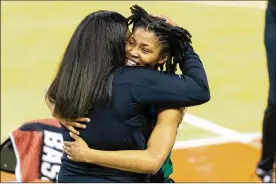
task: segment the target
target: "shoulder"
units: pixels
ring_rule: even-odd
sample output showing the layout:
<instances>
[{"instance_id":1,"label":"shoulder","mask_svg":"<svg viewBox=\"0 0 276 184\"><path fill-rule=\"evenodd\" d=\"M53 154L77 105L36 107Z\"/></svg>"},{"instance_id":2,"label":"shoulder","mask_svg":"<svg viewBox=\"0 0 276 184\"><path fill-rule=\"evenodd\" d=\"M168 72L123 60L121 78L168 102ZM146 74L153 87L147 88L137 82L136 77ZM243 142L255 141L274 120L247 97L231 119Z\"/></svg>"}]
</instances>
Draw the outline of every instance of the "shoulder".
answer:
<instances>
[{"instance_id":1,"label":"shoulder","mask_svg":"<svg viewBox=\"0 0 276 184\"><path fill-rule=\"evenodd\" d=\"M138 67L132 66L126 66L122 68L117 70L114 75L114 79L113 84L142 84L146 82L148 82L155 81L155 80L162 72L146 67L136 66Z\"/></svg>"}]
</instances>

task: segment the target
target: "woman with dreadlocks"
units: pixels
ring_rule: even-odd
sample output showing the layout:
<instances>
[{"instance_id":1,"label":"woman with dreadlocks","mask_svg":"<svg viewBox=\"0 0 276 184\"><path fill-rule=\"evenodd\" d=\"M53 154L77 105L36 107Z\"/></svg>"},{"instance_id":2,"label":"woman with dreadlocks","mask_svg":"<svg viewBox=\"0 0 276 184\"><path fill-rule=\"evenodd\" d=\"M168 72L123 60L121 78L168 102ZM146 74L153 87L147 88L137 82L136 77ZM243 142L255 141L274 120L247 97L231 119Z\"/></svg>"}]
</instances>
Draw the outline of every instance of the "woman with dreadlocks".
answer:
<instances>
[{"instance_id":1,"label":"woman with dreadlocks","mask_svg":"<svg viewBox=\"0 0 276 184\"><path fill-rule=\"evenodd\" d=\"M86 130L82 131L81 135L83 139L70 133L70 136L78 141L72 142L67 142L72 140L64 128L65 151L68 155L69 160L63 156L61 169L58 181L63 182L137 182L142 180L134 172L143 173L133 166L132 161L126 164L126 160L132 160L139 155L144 158L142 163L151 163L153 169L147 171L146 173L154 172L158 171L173 145L176 133L176 127L168 133L168 125L157 124L148 143L148 148L146 149L146 138L145 134L149 133L149 115L148 110L154 107L161 109L168 108L177 108L202 104L208 101L210 97L206 75L199 57L195 53L189 43L189 37L183 29L176 27L175 30L162 22L159 24L154 24L149 28L158 33L164 31L167 35L173 29L176 33L168 36L169 43L167 48L156 45L156 49L166 48L168 53L174 53L170 55L164 56L160 54L156 54L156 64L162 67L166 60L170 60L171 64L167 64L166 72L171 74L162 73L142 66L151 65L147 62L149 58L145 57L143 58L133 52L136 48L136 46L129 44L129 56L126 61L130 65L138 64L143 67L123 67L114 72L110 100L105 107L91 108L86 115L94 122L88 124ZM110 165L108 161L105 163L97 163L90 159L92 154L95 159L94 150L88 148L88 146L99 150L108 150L107 152L101 151L111 155L120 165L115 166ZM53 107L54 114L57 119L72 119L72 117L63 117L56 111L56 107ZM152 59L150 45L141 44L148 47L148 52L145 47L141 52L148 53ZM183 74L178 76L174 74L178 63ZM172 45L176 45L183 50L179 52L173 48ZM156 140L161 141L166 146L156 144ZM56 93L50 87L48 94ZM174 139L168 137L164 134L174 135ZM62 111L61 104L59 104L59 110ZM75 155L75 150L78 150L79 154ZM170 83L170 88L166 88L168 83ZM131 151L116 151L118 150L133 150ZM172 37L178 38L174 42ZM162 153L161 157L159 156L160 149ZM113 153L118 154L117 156L113 157ZM146 19L142 21L154 21ZM80 163L72 162L72 159ZM138 17L133 17L134 23L136 18ZM161 36L165 40L166 36ZM154 158L157 162L152 162ZM90 164L88 163L94 163L99 165ZM125 161L122 157L126 157Z\"/></svg>"}]
</instances>

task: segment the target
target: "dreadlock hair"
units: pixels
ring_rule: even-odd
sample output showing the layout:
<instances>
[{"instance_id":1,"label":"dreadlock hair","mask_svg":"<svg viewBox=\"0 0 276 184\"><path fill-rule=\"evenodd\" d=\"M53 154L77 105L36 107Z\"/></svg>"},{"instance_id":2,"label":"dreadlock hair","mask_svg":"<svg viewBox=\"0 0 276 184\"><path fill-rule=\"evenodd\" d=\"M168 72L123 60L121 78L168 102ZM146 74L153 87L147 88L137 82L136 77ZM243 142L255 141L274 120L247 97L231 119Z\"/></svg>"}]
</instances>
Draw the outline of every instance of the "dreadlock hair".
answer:
<instances>
[{"instance_id":1,"label":"dreadlock hair","mask_svg":"<svg viewBox=\"0 0 276 184\"><path fill-rule=\"evenodd\" d=\"M130 7L132 15L128 19L128 25L133 24L133 32L139 28L143 28L149 31L153 31L163 46L162 52L168 56L168 59L165 64L166 72L175 73L177 68L177 63L183 61L186 48L187 50L187 44L191 43L191 35L186 29L176 26L172 26L165 22L163 19L149 15L144 9L137 5ZM162 72L164 69L164 64L158 66Z\"/></svg>"}]
</instances>

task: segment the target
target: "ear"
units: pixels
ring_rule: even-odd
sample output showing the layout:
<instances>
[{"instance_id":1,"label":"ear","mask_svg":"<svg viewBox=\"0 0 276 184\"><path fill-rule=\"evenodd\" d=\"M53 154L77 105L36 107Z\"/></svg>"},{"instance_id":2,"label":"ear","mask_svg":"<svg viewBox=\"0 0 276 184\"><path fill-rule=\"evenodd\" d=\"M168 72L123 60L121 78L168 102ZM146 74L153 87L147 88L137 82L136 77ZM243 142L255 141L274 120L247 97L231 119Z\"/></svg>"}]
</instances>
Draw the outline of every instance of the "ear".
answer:
<instances>
[{"instance_id":1,"label":"ear","mask_svg":"<svg viewBox=\"0 0 276 184\"><path fill-rule=\"evenodd\" d=\"M161 57L158 62L159 65L161 65L165 63L167 61L168 57L169 56L164 55L162 56Z\"/></svg>"}]
</instances>

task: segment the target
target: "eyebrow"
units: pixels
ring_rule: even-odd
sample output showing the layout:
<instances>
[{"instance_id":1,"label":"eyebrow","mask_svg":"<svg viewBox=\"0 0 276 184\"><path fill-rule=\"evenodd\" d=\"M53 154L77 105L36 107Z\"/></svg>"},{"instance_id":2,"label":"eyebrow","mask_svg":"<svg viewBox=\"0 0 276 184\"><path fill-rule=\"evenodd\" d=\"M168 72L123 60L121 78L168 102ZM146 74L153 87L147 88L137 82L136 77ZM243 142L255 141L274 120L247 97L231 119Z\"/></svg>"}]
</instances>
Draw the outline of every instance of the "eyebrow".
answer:
<instances>
[{"instance_id":1,"label":"eyebrow","mask_svg":"<svg viewBox=\"0 0 276 184\"><path fill-rule=\"evenodd\" d=\"M146 46L150 47L150 45L146 43L141 43L141 46ZM131 35L130 39L132 39L136 42L137 42L133 35Z\"/></svg>"}]
</instances>

